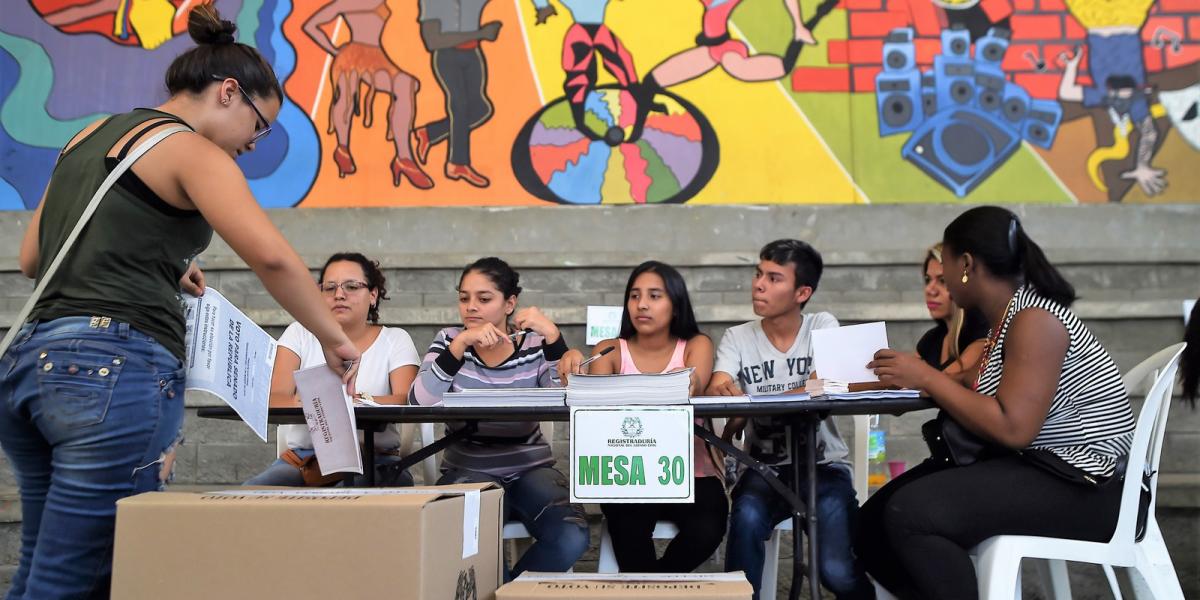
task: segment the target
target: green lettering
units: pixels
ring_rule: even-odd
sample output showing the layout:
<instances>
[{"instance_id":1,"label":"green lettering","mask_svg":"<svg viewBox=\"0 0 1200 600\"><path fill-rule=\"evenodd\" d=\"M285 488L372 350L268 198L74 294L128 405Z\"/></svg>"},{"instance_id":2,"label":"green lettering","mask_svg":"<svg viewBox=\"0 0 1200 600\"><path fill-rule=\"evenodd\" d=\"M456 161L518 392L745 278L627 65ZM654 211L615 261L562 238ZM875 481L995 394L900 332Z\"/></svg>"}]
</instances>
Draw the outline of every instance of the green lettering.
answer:
<instances>
[{"instance_id":1,"label":"green lettering","mask_svg":"<svg viewBox=\"0 0 1200 600\"><path fill-rule=\"evenodd\" d=\"M579 465L577 470L579 485L597 485L599 481L599 457L593 456L581 456L579 458Z\"/></svg>"},{"instance_id":2,"label":"green lettering","mask_svg":"<svg viewBox=\"0 0 1200 600\"><path fill-rule=\"evenodd\" d=\"M612 456L601 456L600 479L601 485L611 485L612 483L611 475L612 467Z\"/></svg>"},{"instance_id":3,"label":"green lettering","mask_svg":"<svg viewBox=\"0 0 1200 600\"><path fill-rule=\"evenodd\" d=\"M670 466L671 462L670 458L666 456L659 457L658 463L662 468L662 474L657 478L659 483L662 485L667 485L671 480Z\"/></svg>"},{"instance_id":4,"label":"green lettering","mask_svg":"<svg viewBox=\"0 0 1200 600\"><path fill-rule=\"evenodd\" d=\"M676 456L672 462L672 470L674 483L677 485L682 485L685 478L685 463L681 456Z\"/></svg>"},{"instance_id":5,"label":"green lettering","mask_svg":"<svg viewBox=\"0 0 1200 600\"><path fill-rule=\"evenodd\" d=\"M644 467L642 457L636 454L632 459L630 482L631 485L646 485L646 480Z\"/></svg>"},{"instance_id":6,"label":"green lettering","mask_svg":"<svg viewBox=\"0 0 1200 600\"><path fill-rule=\"evenodd\" d=\"M619 455L614 458L614 465L616 472L614 479L615 484L621 486L629 484L628 467L629 456Z\"/></svg>"}]
</instances>

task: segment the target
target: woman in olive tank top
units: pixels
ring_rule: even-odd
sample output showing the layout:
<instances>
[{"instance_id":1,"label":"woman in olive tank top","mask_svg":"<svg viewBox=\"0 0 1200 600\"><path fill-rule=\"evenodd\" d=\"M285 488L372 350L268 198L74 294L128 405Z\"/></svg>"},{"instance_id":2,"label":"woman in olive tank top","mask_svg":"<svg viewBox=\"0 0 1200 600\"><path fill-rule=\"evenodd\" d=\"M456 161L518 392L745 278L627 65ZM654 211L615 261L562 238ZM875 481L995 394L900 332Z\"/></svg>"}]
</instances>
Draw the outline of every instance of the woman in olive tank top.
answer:
<instances>
[{"instance_id":1,"label":"woman in olive tank top","mask_svg":"<svg viewBox=\"0 0 1200 600\"><path fill-rule=\"evenodd\" d=\"M169 476L184 414L184 322L181 292L202 293L204 277L193 261L217 232L258 275L274 298L319 339L328 362L352 388L358 352L328 311L307 268L260 209L233 158L256 147L281 107L282 91L269 64L251 47L234 42L235 26L206 4L190 12L187 29L198 45L176 58L165 75L170 98L156 109L137 109L94 123L75 136L62 153L20 247L20 269L28 278L47 279L44 292L9 350L0 359L0 442L15 473L21 496L23 546L7 599L107 598L117 499L160 488ZM179 125L187 127L147 151L111 188L55 273L46 273L92 196L119 161L154 134Z\"/></svg>"}]
</instances>

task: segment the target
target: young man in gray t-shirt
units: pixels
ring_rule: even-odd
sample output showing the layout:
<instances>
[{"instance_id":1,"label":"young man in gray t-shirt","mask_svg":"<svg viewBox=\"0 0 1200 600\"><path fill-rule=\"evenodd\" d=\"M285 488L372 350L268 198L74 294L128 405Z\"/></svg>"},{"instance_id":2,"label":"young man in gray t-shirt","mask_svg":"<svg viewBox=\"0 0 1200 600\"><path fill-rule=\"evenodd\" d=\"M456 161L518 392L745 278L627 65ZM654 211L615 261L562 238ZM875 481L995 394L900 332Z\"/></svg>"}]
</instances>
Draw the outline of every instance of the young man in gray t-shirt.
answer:
<instances>
[{"instance_id":1,"label":"young man in gray t-shirt","mask_svg":"<svg viewBox=\"0 0 1200 600\"><path fill-rule=\"evenodd\" d=\"M812 371L811 331L840 325L830 313L805 314L803 308L818 286L823 267L821 256L807 243L787 239L771 242L762 249L753 280L752 295L754 313L762 318L728 329L719 343L714 371L707 393L711 395L771 395L801 392ZM821 583L839 598L874 598L873 588L851 552L852 529L858 505L852 483L847 447L831 419L822 422L818 431L817 512L821 550L818 565ZM766 543L776 524L790 515L790 507L757 472L746 470L734 488L726 560L726 571L744 571L759 598ZM771 466L790 462L787 426L777 418L736 419L731 419L722 436L729 440L744 428L751 456ZM776 469L781 479L790 484L792 469ZM808 482L801 480L796 489L804 489Z\"/></svg>"}]
</instances>

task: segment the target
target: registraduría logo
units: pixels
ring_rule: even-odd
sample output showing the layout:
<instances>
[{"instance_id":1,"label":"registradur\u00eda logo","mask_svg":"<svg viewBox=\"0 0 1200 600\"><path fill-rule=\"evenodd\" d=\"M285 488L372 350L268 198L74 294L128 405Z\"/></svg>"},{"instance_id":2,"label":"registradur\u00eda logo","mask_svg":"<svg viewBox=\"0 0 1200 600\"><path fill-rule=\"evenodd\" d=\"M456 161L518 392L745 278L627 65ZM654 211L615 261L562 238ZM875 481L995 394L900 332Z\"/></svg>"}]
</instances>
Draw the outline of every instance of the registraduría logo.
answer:
<instances>
[{"instance_id":1,"label":"registradur\u00eda logo","mask_svg":"<svg viewBox=\"0 0 1200 600\"><path fill-rule=\"evenodd\" d=\"M628 438L635 438L641 436L644 430L640 417L625 417L621 426L621 434Z\"/></svg>"}]
</instances>

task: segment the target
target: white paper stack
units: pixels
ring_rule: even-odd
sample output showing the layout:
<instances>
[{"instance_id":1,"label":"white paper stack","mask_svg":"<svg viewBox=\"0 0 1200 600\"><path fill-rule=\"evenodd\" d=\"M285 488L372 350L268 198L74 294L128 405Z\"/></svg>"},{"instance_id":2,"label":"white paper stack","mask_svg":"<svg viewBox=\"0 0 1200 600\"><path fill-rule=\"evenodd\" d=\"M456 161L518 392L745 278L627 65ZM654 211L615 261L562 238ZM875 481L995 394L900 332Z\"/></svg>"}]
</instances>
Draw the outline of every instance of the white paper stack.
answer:
<instances>
[{"instance_id":1,"label":"white paper stack","mask_svg":"<svg viewBox=\"0 0 1200 600\"><path fill-rule=\"evenodd\" d=\"M659 374L572 375L569 379L566 394L566 402L568 406L585 405L666 405L689 404L689 393L692 369L688 368L684 370Z\"/></svg>"},{"instance_id":2,"label":"white paper stack","mask_svg":"<svg viewBox=\"0 0 1200 600\"><path fill-rule=\"evenodd\" d=\"M817 399L823 400L848 400L871 399L873 400L919 398L921 393L917 390L909 389L891 389L887 390L867 390L854 392L834 393L827 393Z\"/></svg>"},{"instance_id":3,"label":"white paper stack","mask_svg":"<svg viewBox=\"0 0 1200 600\"><path fill-rule=\"evenodd\" d=\"M811 399L811 395L805 391L800 393L790 393L767 395L757 395L751 396L751 400L755 403L776 403L803 402Z\"/></svg>"},{"instance_id":4,"label":"white paper stack","mask_svg":"<svg viewBox=\"0 0 1200 600\"><path fill-rule=\"evenodd\" d=\"M750 395L740 395L738 396L699 396L690 398L691 404L696 405L722 404L743 403L747 403L751 401Z\"/></svg>"},{"instance_id":5,"label":"white paper stack","mask_svg":"<svg viewBox=\"0 0 1200 600\"><path fill-rule=\"evenodd\" d=\"M545 407L564 406L565 392L563 388L496 388L494 389L471 389L454 392L448 392L443 395L442 405L449 407L505 407L526 406Z\"/></svg>"}]
</instances>

